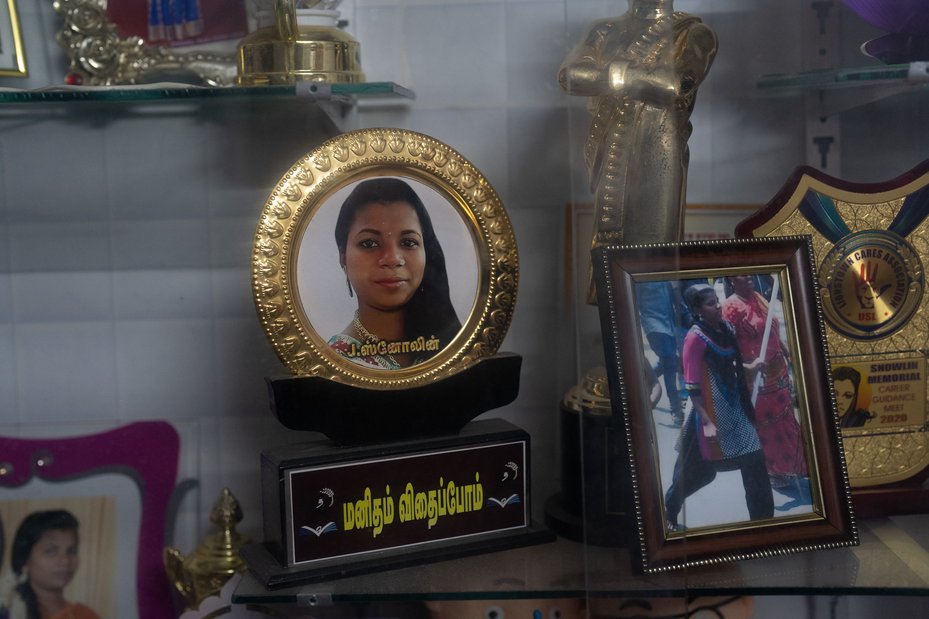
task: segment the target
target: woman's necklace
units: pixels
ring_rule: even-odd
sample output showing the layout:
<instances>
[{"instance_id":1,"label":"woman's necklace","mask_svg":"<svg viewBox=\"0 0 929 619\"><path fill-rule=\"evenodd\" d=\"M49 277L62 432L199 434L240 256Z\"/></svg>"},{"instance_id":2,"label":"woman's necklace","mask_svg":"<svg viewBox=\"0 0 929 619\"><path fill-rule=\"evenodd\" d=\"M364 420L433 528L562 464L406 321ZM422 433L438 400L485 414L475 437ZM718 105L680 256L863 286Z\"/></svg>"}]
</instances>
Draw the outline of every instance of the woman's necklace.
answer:
<instances>
[{"instance_id":1,"label":"woman's necklace","mask_svg":"<svg viewBox=\"0 0 929 619\"><path fill-rule=\"evenodd\" d=\"M361 322L359 316L357 309L351 324L366 344L377 344L382 340L367 330ZM401 366L397 360L390 354L375 354L373 357L382 359L384 364L388 366L388 369L399 369Z\"/></svg>"},{"instance_id":2,"label":"woman's necklace","mask_svg":"<svg viewBox=\"0 0 929 619\"><path fill-rule=\"evenodd\" d=\"M361 322L357 311L356 310L352 323L353 328L357 331L360 336L364 339L365 343L375 344L381 340L379 338L367 330Z\"/></svg>"},{"instance_id":3,"label":"woman's necklace","mask_svg":"<svg viewBox=\"0 0 929 619\"><path fill-rule=\"evenodd\" d=\"M728 331L726 330L724 321L719 321L714 324L709 323L704 319L700 319L698 323L703 332L720 344L727 340Z\"/></svg>"}]
</instances>

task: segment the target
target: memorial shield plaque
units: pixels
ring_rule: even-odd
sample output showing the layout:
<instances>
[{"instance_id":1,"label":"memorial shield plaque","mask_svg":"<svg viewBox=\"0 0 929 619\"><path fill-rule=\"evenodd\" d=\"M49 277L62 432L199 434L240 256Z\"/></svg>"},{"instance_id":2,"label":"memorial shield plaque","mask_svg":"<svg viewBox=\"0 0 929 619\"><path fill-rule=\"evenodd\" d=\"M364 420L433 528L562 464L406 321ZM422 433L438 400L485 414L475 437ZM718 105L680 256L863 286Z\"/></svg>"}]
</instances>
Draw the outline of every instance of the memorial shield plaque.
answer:
<instances>
[{"instance_id":1,"label":"memorial shield plaque","mask_svg":"<svg viewBox=\"0 0 929 619\"><path fill-rule=\"evenodd\" d=\"M883 183L865 184L838 180L806 166L798 169L768 205L736 226L737 236L812 235L832 369L833 386L857 513L862 516L925 510L929 503L929 492L921 484L929 475L929 434L927 430L926 352L929 348L929 298L925 293L925 272L921 257L929 252L929 160L899 178Z\"/></svg>"}]
</instances>

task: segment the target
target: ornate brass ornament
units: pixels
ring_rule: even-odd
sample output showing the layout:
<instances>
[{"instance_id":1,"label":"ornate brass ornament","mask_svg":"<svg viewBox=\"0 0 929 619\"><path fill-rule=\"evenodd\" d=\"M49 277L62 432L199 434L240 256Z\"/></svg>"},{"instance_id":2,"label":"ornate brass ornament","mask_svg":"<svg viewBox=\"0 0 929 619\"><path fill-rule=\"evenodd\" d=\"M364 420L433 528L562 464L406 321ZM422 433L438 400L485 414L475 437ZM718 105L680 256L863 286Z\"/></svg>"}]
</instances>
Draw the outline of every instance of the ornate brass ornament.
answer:
<instances>
[{"instance_id":1,"label":"ornate brass ornament","mask_svg":"<svg viewBox=\"0 0 929 619\"><path fill-rule=\"evenodd\" d=\"M352 83L363 82L365 78L360 61L360 45L352 36L337 27L339 12L335 9L341 0L322 2L286 0L273 0L273 11L259 11L258 16L258 29L238 42L236 57L239 85L293 84L297 81L308 81L334 83Z\"/></svg>"},{"instance_id":2,"label":"ornate brass ornament","mask_svg":"<svg viewBox=\"0 0 929 619\"><path fill-rule=\"evenodd\" d=\"M250 542L249 538L238 533L234 528L242 519L243 515L238 501L228 488L224 488L214 504L210 517L211 522L218 528L217 532L210 535L190 554L185 558L176 548L165 548L163 557L167 573L172 584L183 597L188 609L196 608L208 596L218 593L226 582L234 575L245 571L246 566L239 554L241 547Z\"/></svg>"},{"instance_id":3,"label":"ornate brass ornament","mask_svg":"<svg viewBox=\"0 0 929 619\"><path fill-rule=\"evenodd\" d=\"M252 257L253 294L261 324L280 359L294 374L317 376L376 389L402 389L456 373L497 352L509 326L515 305L518 281L518 252L510 221L500 199L486 178L458 152L434 138L407 130L382 128L349 132L329 140L297 161L282 177L266 201L256 231ZM352 318L362 294L347 289L344 261L334 239L335 221L347 195L362 183L384 178L397 179L409 185L422 200L443 249L452 304L461 326L454 335L430 348L430 333L411 342L375 342L369 356L390 357L400 344L431 351L423 360L389 368L360 363L353 353L337 352L329 342ZM366 334L367 329L357 328L356 333Z\"/></svg>"},{"instance_id":4,"label":"ornate brass ornament","mask_svg":"<svg viewBox=\"0 0 929 619\"><path fill-rule=\"evenodd\" d=\"M139 36L121 37L115 24L109 21L106 12L107 0L55 0L53 7L64 21L55 38L71 59L70 70L85 85L107 85L134 84L149 81L160 73L188 72L198 77L204 84L212 86L226 86L234 83L236 74L234 55L200 52L178 52L165 47L149 45Z\"/></svg>"}]
</instances>

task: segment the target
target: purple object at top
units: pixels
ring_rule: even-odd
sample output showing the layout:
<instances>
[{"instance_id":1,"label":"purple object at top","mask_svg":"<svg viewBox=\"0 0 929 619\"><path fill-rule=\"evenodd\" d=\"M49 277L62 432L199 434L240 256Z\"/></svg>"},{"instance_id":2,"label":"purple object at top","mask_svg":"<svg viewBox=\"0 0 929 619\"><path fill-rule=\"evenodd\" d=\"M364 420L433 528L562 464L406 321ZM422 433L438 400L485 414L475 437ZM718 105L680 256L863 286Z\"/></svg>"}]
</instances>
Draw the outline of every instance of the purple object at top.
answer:
<instances>
[{"instance_id":1,"label":"purple object at top","mask_svg":"<svg viewBox=\"0 0 929 619\"><path fill-rule=\"evenodd\" d=\"M925 0L842 0L844 4L866 21L872 25L892 33L900 33L920 35L929 33L929 1Z\"/></svg>"}]
</instances>

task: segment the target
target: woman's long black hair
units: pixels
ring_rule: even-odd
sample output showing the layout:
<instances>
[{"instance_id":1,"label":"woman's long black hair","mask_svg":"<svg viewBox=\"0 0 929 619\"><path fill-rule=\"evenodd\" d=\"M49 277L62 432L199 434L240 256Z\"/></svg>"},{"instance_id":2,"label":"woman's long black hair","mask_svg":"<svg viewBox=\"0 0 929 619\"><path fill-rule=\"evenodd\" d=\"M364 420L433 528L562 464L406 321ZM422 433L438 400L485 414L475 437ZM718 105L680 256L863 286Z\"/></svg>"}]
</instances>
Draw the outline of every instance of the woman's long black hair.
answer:
<instances>
[{"instance_id":1,"label":"woman's long black hair","mask_svg":"<svg viewBox=\"0 0 929 619\"><path fill-rule=\"evenodd\" d=\"M52 530L78 531L79 522L68 510L59 509L31 513L22 521L17 530L11 548L11 566L15 575L20 576L33 548L45 532ZM27 610L27 619L40 619L39 604L35 593L28 580L16 585L16 591L23 600Z\"/></svg>"},{"instance_id":2,"label":"woman's long black hair","mask_svg":"<svg viewBox=\"0 0 929 619\"><path fill-rule=\"evenodd\" d=\"M442 347L448 344L461 328L461 323L451 303L445 257L424 204L410 185L400 179L389 177L379 177L360 182L351 192L343 203L335 227L335 239L341 259L346 253L348 234L357 211L364 206L374 203L386 204L396 202L408 203L414 210L419 220L423 235L425 266L421 285L407 304L404 323L405 338L410 341L421 335L428 339L433 336L439 339Z\"/></svg>"}]
</instances>

